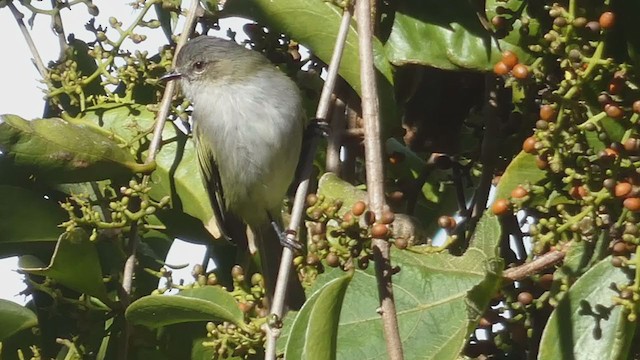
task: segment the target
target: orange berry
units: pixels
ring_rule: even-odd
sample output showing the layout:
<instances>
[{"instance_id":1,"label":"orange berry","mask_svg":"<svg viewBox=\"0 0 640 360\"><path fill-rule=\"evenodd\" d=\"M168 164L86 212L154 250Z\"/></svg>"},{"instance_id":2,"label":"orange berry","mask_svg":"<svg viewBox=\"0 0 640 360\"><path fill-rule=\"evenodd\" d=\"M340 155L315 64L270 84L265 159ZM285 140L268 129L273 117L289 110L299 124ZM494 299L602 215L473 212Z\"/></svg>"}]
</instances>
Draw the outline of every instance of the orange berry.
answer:
<instances>
[{"instance_id":1,"label":"orange berry","mask_svg":"<svg viewBox=\"0 0 640 360\"><path fill-rule=\"evenodd\" d=\"M496 75L501 76L508 74L509 70L509 68L504 62L500 61L494 65L493 70Z\"/></svg>"},{"instance_id":2,"label":"orange berry","mask_svg":"<svg viewBox=\"0 0 640 360\"><path fill-rule=\"evenodd\" d=\"M499 216L507 214L509 210L509 202L505 199L497 199L493 204L491 209L494 214Z\"/></svg>"},{"instance_id":3,"label":"orange berry","mask_svg":"<svg viewBox=\"0 0 640 360\"><path fill-rule=\"evenodd\" d=\"M529 71L527 66L522 64L518 64L512 69L512 73L515 78L521 80L528 78L529 74Z\"/></svg>"},{"instance_id":4,"label":"orange berry","mask_svg":"<svg viewBox=\"0 0 640 360\"><path fill-rule=\"evenodd\" d=\"M603 13L602 13L598 21L602 29L609 29L613 27L615 23L615 16L613 12L608 11Z\"/></svg>"},{"instance_id":5,"label":"orange berry","mask_svg":"<svg viewBox=\"0 0 640 360\"><path fill-rule=\"evenodd\" d=\"M632 190L632 186L630 183L626 182L621 182L617 184L616 183L614 190L614 195L619 198L623 198L630 194L631 190Z\"/></svg>"},{"instance_id":6,"label":"orange berry","mask_svg":"<svg viewBox=\"0 0 640 360\"><path fill-rule=\"evenodd\" d=\"M517 56L514 52L507 50L502 53L502 63L503 63L510 69L511 69L518 64L519 60Z\"/></svg>"},{"instance_id":7,"label":"orange berry","mask_svg":"<svg viewBox=\"0 0 640 360\"><path fill-rule=\"evenodd\" d=\"M513 189L511 193L511 197L514 198L519 199L525 197L528 193L528 192L525 188L521 186L517 186L517 187Z\"/></svg>"},{"instance_id":8,"label":"orange berry","mask_svg":"<svg viewBox=\"0 0 640 360\"><path fill-rule=\"evenodd\" d=\"M546 104L548 105L545 105L541 106L539 114L541 119L546 121L549 122L554 120L556 115L555 109L550 105Z\"/></svg>"},{"instance_id":9,"label":"orange berry","mask_svg":"<svg viewBox=\"0 0 640 360\"><path fill-rule=\"evenodd\" d=\"M611 104L607 104L606 106L605 104L605 113L610 117L616 119L622 118L623 116L623 112L621 108L616 105Z\"/></svg>"},{"instance_id":10,"label":"orange berry","mask_svg":"<svg viewBox=\"0 0 640 360\"><path fill-rule=\"evenodd\" d=\"M631 211L635 212L640 211L640 198L634 197L632 198L628 198L624 200L623 205L625 208Z\"/></svg>"},{"instance_id":11,"label":"orange berry","mask_svg":"<svg viewBox=\"0 0 640 360\"><path fill-rule=\"evenodd\" d=\"M537 141L536 141L535 137L531 136L524 140L522 148L526 153L528 153L532 154L536 152L535 145Z\"/></svg>"}]
</instances>

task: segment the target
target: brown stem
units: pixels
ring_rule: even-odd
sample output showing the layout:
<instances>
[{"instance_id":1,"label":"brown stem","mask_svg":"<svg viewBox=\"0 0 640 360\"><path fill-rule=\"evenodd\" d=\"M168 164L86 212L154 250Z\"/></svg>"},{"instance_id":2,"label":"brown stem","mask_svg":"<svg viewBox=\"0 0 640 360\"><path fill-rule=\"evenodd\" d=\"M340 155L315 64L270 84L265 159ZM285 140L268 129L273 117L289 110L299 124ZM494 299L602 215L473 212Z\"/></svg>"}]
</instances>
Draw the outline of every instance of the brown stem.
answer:
<instances>
[{"instance_id":1,"label":"brown stem","mask_svg":"<svg viewBox=\"0 0 640 360\"><path fill-rule=\"evenodd\" d=\"M356 3L356 14L359 50L362 106L365 134L365 161L369 206L373 210L377 219L381 217L385 204L383 162L383 151L381 139L379 112L379 104L373 58L371 15L370 0L361 0ZM388 357L393 360L403 359L403 352L398 325L391 278L393 273L390 260L390 244L386 239L373 238L372 243L380 302L379 312L382 319Z\"/></svg>"},{"instance_id":2,"label":"brown stem","mask_svg":"<svg viewBox=\"0 0 640 360\"><path fill-rule=\"evenodd\" d=\"M502 275L503 278L510 281L518 281L528 277L541 271L562 261L566 255L566 251L562 250L552 250L538 257L532 261L516 267L505 270Z\"/></svg>"},{"instance_id":3,"label":"brown stem","mask_svg":"<svg viewBox=\"0 0 640 360\"><path fill-rule=\"evenodd\" d=\"M341 170L341 161L340 156L346 124L346 120L345 103L340 99L336 97L333 107L333 111L330 124L331 128L328 139L326 159L326 172L332 172L340 176Z\"/></svg>"}]
</instances>

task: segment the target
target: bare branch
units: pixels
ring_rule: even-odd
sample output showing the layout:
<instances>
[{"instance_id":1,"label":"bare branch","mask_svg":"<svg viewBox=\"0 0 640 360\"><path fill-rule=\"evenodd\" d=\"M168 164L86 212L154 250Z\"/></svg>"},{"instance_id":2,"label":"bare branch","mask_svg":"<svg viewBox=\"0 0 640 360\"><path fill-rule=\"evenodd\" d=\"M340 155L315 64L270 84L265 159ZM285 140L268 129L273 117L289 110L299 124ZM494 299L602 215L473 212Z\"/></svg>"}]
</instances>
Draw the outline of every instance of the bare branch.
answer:
<instances>
[{"instance_id":1,"label":"bare branch","mask_svg":"<svg viewBox=\"0 0 640 360\"><path fill-rule=\"evenodd\" d=\"M316 113L316 121L326 119L330 108L331 98L336 82L351 18L351 14L348 9L344 9L343 15L334 50L329 64L327 78L324 84ZM307 194L317 146L319 142L318 137L313 137L306 157L303 161L304 166L301 172L301 181L298 185L294 200L290 223L286 232L288 240L296 242L296 235L302 221ZM291 249L284 247L271 309L271 313L280 319L283 315L287 286L294 255ZM276 341L279 335L279 329L270 328L267 335L265 359L270 360L276 359Z\"/></svg>"},{"instance_id":2,"label":"bare branch","mask_svg":"<svg viewBox=\"0 0 640 360\"><path fill-rule=\"evenodd\" d=\"M566 251L564 250L552 250L538 257L532 261L516 267L505 270L502 275L504 279L512 281L518 281L541 271L562 261L566 255Z\"/></svg>"},{"instance_id":3,"label":"bare branch","mask_svg":"<svg viewBox=\"0 0 640 360\"><path fill-rule=\"evenodd\" d=\"M365 134L365 160L367 183L367 188L369 195L369 207L373 210L377 219L381 217L385 204L383 163L379 111L379 104L373 59L371 13L370 0L359 0L356 4L356 12L359 46L362 105ZM391 278L393 273L390 261L390 245L387 240L375 238L372 241L376 275L380 300L380 312L382 319L388 357L393 360L403 359L403 351L399 332Z\"/></svg>"},{"instance_id":4,"label":"bare branch","mask_svg":"<svg viewBox=\"0 0 640 360\"><path fill-rule=\"evenodd\" d=\"M176 86L175 79L167 83L159 108L155 124L153 136L149 148L145 163L150 164L154 162L162 140L162 132L167 118L169 114L171 103ZM123 273L123 287L127 294L131 293L136 257L137 246L139 241L136 224L133 224L131 234L131 245L130 254L126 261ZM191 4L183 30L176 47L176 55L189 38L199 12L199 1L193 0ZM143 178L142 185L147 186L150 177L147 175ZM174 62L177 57L174 56Z\"/></svg>"},{"instance_id":5,"label":"bare branch","mask_svg":"<svg viewBox=\"0 0 640 360\"><path fill-rule=\"evenodd\" d=\"M47 69L42 60L37 49L35 44L23 20L24 16L15 6L10 0L7 5L11 11L23 35L32 54L34 63L38 71L43 79L46 79L47 75Z\"/></svg>"}]
</instances>

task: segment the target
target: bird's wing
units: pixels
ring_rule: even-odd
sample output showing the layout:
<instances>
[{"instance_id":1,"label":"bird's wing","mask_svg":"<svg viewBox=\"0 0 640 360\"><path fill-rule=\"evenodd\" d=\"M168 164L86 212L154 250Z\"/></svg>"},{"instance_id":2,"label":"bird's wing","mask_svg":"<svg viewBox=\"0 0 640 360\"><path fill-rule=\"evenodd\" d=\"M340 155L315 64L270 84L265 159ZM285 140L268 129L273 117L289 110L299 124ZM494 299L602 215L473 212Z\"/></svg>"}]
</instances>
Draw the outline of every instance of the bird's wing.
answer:
<instances>
[{"instance_id":1,"label":"bird's wing","mask_svg":"<svg viewBox=\"0 0 640 360\"><path fill-rule=\"evenodd\" d=\"M229 232L226 226L227 216L223 189L218 167L215 161L211 148L201 145L205 142L198 138L195 142L196 146L196 151L201 173L203 177L205 187L209 197L210 201L220 232L225 239L230 240ZM199 133L195 131L194 136L198 137Z\"/></svg>"}]
</instances>

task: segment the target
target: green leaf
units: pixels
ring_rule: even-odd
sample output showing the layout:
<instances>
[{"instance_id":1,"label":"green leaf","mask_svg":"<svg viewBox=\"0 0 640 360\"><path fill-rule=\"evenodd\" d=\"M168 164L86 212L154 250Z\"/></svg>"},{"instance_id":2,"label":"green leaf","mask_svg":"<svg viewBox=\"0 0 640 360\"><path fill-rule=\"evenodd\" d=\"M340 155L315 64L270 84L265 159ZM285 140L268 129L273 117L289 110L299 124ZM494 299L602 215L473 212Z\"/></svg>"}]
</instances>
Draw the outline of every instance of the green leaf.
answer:
<instances>
[{"instance_id":1,"label":"green leaf","mask_svg":"<svg viewBox=\"0 0 640 360\"><path fill-rule=\"evenodd\" d=\"M7 174L18 172L24 175L33 175L39 180L49 183L78 182L128 176L133 172L140 171L142 166L136 163L131 154L122 148L113 140L89 127L78 126L57 118L47 119L39 119L28 121L15 115L1 115L0 120L0 151L4 154L0 159L0 173Z\"/></svg>"},{"instance_id":2,"label":"green leaf","mask_svg":"<svg viewBox=\"0 0 640 360\"><path fill-rule=\"evenodd\" d=\"M157 328L163 326L187 322L204 321L228 321L244 328L244 316L239 308L235 299L230 293L220 287L206 286L181 291L178 295L170 296L151 295L143 297L132 303L127 309L125 315L129 322L136 325L141 325L151 328Z\"/></svg>"},{"instance_id":3,"label":"green leaf","mask_svg":"<svg viewBox=\"0 0 640 360\"><path fill-rule=\"evenodd\" d=\"M171 205L174 210L181 211L200 220L205 224L209 222L213 213L203 184L196 157L193 141L172 123L168 121L163 131L163 145L156 157L156 170L151 174L152 188L150 195L157 200L167 195L171 196ZM144 106L133 104L115 104L111 103L89 108L82 115L82 121L102 126L104 130L113 134L124 143L131 143L132 151L136 152L141 160L146 157L146 148L133 141L151 130L155 122L155 115Z\"/></svg>"},{"instance_id":4,"label":"green leaf","mask_svg":"<svg viewBox=\"0 0 640 360\"><path fill-rule=\"evenodd\" d=\"M0 185L0 234L0 257L11 255L23 254L27 249L27 245L46 244L53 246L62 232L58 225L67 220L67 215L56 202L44 198L44 194L20 187L5 185Z\"/></svg>"},{"instance_id":5,"label":"green leaf","mask_svg":"<svg viewBox=\"0 0 640 360\"><path fill-rule=\"evenodd\" d=\"M32 311L25 307L11 301L0 299L0 317L2 320L0 323L0 341L2 341L19 332L19 331L33 327L37 325L37 317Z\"/></svg>"},{"instance_id":6,"label":"green leaf","mask_svg":"<svg viewBox=\"0 0 640 360\"><path fill-rule=\"evenodd\" d=\"M399 0L391 33L385 47L387 56L393 65L400 66L410 64L417 64L452 70L465 69L484 71L491 70L494 64L500 60L501 52L491 34L480 22L478 13L484 17L485 6L472 6L477 2L465 0L440 1L436 0ZM518 19L513 29L506 38L499 40L501 49L514 51L522 62L530 62L531 56L521 47L520 24ZM517 0L506 3L500 2L503 7L522 2ZM490 9L494 2L488 0L485 8ZM526 11L526 5L520 7L520 11ZM428 38L428 46L424 43Z\"/></svg>"},{"instance_id":7,"label":"green leaf","mask_svg":"<svg viewBox=\"0 0 640 360\"><path fill-rule=\"evenodd\" d=\"M284 33L310 49L313 53L326 63L330 62L342 15L342 10L330 2L319 0L229 0L225 3L223 14L230 16L238 16L250 18L266 26L273 31ZM394 99L393 80L393 70L385 56L383 45L378 39L373 40L374 63L380 74L378 78L378 89L382 114L382 120L385 125L385 131L395 129L397 117ZM341 77L345 80L360 94L361 89L358 48L356 25L352 21L346 42L339 73Z\"/></svg>"},{"instance_id":8,"label":"green leaf","mask_svg":"<svg viewBox=\"0 0 640 360\"><path fill-rule=\"evenodd\" d=\"M104 283L98 253L94 243L89 240L89 236L83 229L76 229L64 233L60 236L51 260L50 264L44 268L37 265L26 264L22 258L20 261L20 270L36 275L46 276L73 290L93 296L97 298L107 305L112 302L108 297Z\"/></svg>"},{"instance_id":9,"label":"green leaf","mask_svg":"<svg viewBox=\"0 0 640 360\"><path fill-rule=\"evenodd\" d=\"M564 295L557 307L552 313L543 332L538 359L542 360L561 359L626 359L635 332L636 322L631 322L626 319L627 311L623 310L622 306L614 306L613 297L619 295L611 288L613 284L622 285L628 284L629 278L622 269L612 266L610 257L600 262L580 277Z\"/></svg>"},{"instance_id":10,"label":"green leaf","mask_svg":"<svg viewBox=\"0 0 640 360\"><path fill-rule=\"evenodd\" d=\"M293 324L286 347L285 358L298 359L335 359L336 346L337 346L338 324L346 290L353 276L353 272L348 272L340 277L327 282L318 290L310 296L298 314Z\"/></svg>"},{"instance_id":11,"label":"green leaf","mask_svg":"<svg viewBox=\"0 0 640 360\"><path fill-rule=\"evenodd\" d=\"M544 179L546 172L538 168L535 163L535 155L529 154L521 151L511 162L505 171L498 184L496 192L496 198L508 198L512 190L519 185L526 184L535 184Z\"/></svg>"},{"instance_id":12,"label":"green leaf","mask_svg":"<svg viewBox=\"0 0 640 360\"><path fill-rule=\"evenodd\" d=\"M479 222L471 244L463 256L458 257L442 253L432 254L423 254L416 252L427 247L413 247L411 251L391 250L392 263L402 270L393 276L394 295L397 309L400 333L407 359L430 359L439 360L456 359L464 347L478 320L501 285L500 273L503 265L496 252L501 230L495 215L485 214ZM376 313L379 303L377 285L372 265L366 270L356 270L346 292L340 316L337 345L337 359L388 359L383 338L381 319ZM321 274L314 285L320 287L344 275L340 269Z\"/></svg>"}]
</instances>

